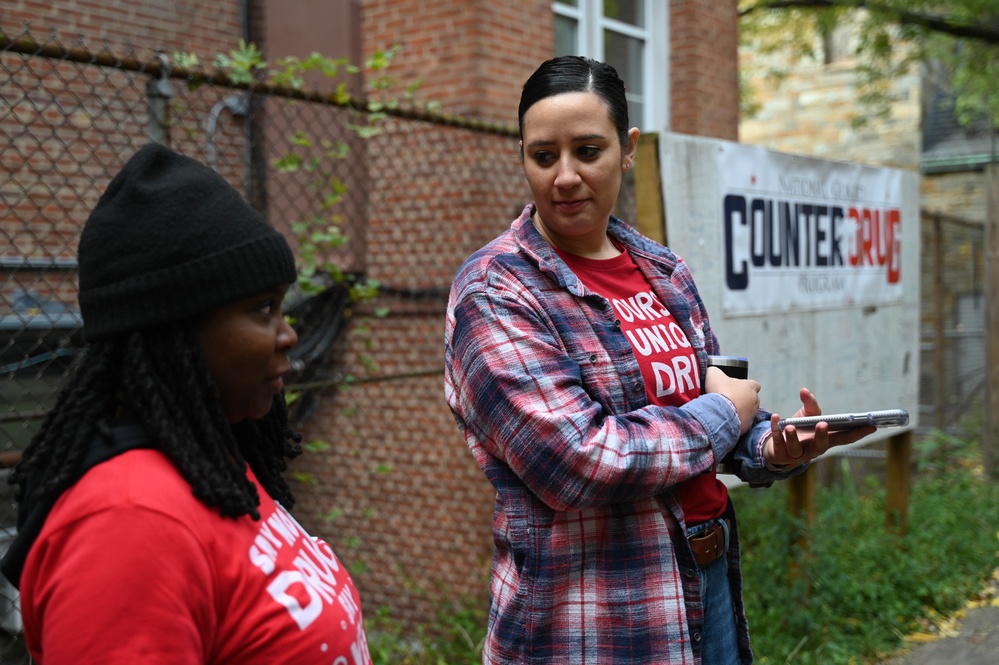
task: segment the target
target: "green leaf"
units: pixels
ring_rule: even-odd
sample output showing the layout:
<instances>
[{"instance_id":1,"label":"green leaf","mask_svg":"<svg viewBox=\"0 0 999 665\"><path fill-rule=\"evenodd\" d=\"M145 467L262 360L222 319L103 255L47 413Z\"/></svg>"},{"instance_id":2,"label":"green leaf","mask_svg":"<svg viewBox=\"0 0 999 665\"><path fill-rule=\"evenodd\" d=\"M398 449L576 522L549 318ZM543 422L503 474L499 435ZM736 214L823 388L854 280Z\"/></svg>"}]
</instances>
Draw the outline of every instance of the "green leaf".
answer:
<instances>
[{"instance_id":1,"label":"green leaf","mask_svg":"<svg viewBox=\"0 0 999 665\"><path fill-rule=\"evenodd\" d=\"M331 444L326 441L317 439L304 444L303 443L303 448L309 452L315 453L324 452L331 448Z\"/></svg>"},{"instance_id":2,"label":"green leaf","mask_svg":"<svg viewBox=\"0 0 999 665\"><path fill-rule=\"evenodd\" d=\"M273 160L272 164L280 173L294 173L300 170L302 165L302 157L295 153L288 153Z\"/></svg>"},{"instance_id":3,"label":"green leaf","mask_svg":"<svg viewBox=\"0 0 999 665\"><path fill-rule=\"evenodd\" d=\"M301 147L311 147L314 145L312 139L301 130L297 130L291 138L291 144Z\"/></svg>"},{"instance_id":4,"label":"green leaf","mask_svg":"<svg viewBox=\"0 0 999 665\"><path fill-rule=\"evenodd\" d=\"M293 479L298 482L305 485L315 485L319 482L310 474L305 472L296 471L291 474Z\"/></svg>"},{"instance_id":5,"label":"green leaf","mask_svg":"<svg viewBox=\"0 0 999 665\"><path fill-rule=\"evenodd\" d=\"M175 66L186 69L192 69L200 67L201 63L199 58L196 54L176 51L172 56L172 60Z\"/></svg>"}]
</instances>

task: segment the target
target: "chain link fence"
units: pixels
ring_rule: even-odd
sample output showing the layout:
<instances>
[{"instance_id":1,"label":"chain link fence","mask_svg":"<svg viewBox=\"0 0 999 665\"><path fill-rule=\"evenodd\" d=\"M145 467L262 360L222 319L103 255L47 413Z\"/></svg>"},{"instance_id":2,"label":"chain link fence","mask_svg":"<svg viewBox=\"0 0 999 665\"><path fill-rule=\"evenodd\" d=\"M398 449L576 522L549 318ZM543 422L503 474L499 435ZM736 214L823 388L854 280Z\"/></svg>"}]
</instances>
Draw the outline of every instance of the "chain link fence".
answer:
<instances>
[{"instance_id":1,"label":"chain link fence","mask_svg":"<svg viewBox=\"0 0 999 665\"><path fill-rule=\"evenodd\" d=\"M920 427L942 430L958 430L968 419L981 418L986 377L985 366L985 295L984 290L985 228L982 223L943 214L924 211L922 217L922 299L920 417Z\"/></svg>"}]
</instances>

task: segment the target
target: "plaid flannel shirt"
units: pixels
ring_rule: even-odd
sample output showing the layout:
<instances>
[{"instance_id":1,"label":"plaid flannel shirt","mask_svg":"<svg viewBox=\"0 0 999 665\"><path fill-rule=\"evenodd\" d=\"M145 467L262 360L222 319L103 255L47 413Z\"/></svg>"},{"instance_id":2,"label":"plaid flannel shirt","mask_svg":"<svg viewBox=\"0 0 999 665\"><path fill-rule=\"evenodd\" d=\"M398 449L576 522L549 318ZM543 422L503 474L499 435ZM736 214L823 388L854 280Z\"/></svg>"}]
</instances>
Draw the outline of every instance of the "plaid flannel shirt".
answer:
<instances>
[{"instance_id":1,"label":"plaid flannel shirt","mask_svg":"<svg viewBox=\"0 0 999 665\"><path fill-rule=\"evenodd\" d=\"M761 411L752 430L740 439L738 414L727 397L708 393L680 407L649 406L639 366L606 298L588 291L532 226L530 204L510 229L466 260L453 281L446 322L446 399L476 460L496 489L491 603L483 663L629 664L700 663L700 631L703 624L699 574L685 537L682 510L671 488L708 470L724 458L752 485L770 485L778 476L766 470L761 449L770 414ZM682 260L612 216L608 232L626 246L657 295L675 317L695 349L703 386L707 355L720 352L688 268ZM729 564L742 664L753 662L742 600L737 531L733 529ZM730 503L727 516L735 523Z\"/></svg>"}]
</instances>

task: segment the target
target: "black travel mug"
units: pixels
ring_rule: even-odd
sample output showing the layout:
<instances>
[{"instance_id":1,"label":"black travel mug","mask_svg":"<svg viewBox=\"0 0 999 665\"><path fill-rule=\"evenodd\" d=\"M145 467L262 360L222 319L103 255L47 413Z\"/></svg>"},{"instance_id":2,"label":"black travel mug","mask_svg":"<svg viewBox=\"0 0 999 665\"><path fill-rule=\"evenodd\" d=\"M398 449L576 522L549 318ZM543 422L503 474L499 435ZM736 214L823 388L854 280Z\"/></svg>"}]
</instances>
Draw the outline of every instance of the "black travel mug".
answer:
<instances>
[{"instance_id":1,"label":"black travel mug","mask_svg":"<svg viewBox=\"0 0 999 665\"><path fill-rule=\"evenodd\" d=\"M714 366L719 368L727 375L733 378L744 379L748 379L748 359L744 357L732 356L709 355L707 359L709 366Z\"/></svg>"},{"instance_id":2,"label":"black travel mug","mask_svg":"<svg viewBox=\"0 0 999 665\"><path fill-rule=\"evenodd\" d=\"M748 379L748 359L744 357L730 356L709 355L707 358L707 363L709 367L713 366L718 368L731 378ZM716 466L716 471L721 474L734 474L735 470L729 463L721 462Z\"/></svg>"}]
</instances>

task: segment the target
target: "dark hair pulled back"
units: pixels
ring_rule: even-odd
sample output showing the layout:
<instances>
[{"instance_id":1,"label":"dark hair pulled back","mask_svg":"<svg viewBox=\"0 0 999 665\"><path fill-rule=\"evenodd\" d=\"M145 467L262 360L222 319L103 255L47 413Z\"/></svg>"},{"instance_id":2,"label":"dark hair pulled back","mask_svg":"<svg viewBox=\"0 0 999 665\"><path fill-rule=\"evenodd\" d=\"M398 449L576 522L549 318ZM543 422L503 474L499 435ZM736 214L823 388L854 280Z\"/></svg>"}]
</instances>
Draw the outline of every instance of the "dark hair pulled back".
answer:
<instances>
[{"instance_id":1,"label":"dark hair pulled back","mask_svg":"<svg viewBox=\"0 0 999 665\"><path fill-rule=\"evenodd\" d=\"M580 56L570 55L557 57L542 63L524 84L518 114L520 134L523 139L524 115L535 103L555 95L577 92L593 92L606 103L622 146L626 145L629 127L628 108L624 83L612 66L593 59Z\"/></svg>"}]
</instances>

